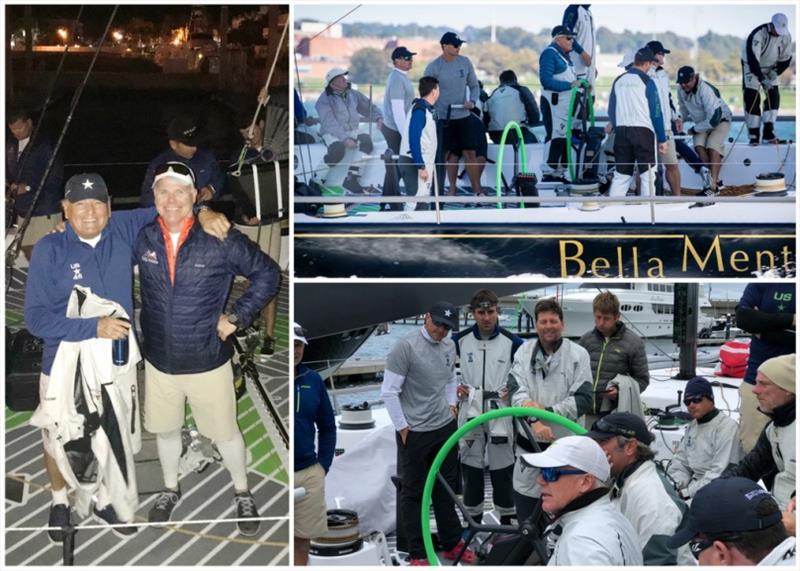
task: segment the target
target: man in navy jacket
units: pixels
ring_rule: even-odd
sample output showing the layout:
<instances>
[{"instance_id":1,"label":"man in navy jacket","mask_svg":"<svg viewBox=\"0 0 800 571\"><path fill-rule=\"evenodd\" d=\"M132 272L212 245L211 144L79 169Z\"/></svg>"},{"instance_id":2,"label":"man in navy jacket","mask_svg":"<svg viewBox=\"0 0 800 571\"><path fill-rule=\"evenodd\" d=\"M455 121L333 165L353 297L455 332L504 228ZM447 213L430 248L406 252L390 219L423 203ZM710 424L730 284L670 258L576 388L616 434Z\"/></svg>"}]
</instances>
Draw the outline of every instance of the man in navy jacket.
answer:
<instances>
[{"instance_id":1,"label":"man in navy jacket","mask_svg":"<svg viewBox=\"0 0 800 571\"><path fill-rule=\"evenodd\" d=\"M294 540L294 565L307 565L311 538L323 535L327 529L327 525L324 480L333 460L336 442L336 428L334 414L323 380L318 373L301 362L305 347L308 343L304 330L295 322L294 329L295 396L294 435L294 475L295 487L305 489L304 495L295 501Z\"/></svg>"},{"instance_id":2,"label":"man in navy jacket","mask_svg":"<svg viewBox=\"0 0 800 571\"><path fill-rule=\"evenodd\" d=\"M246 326L277 293L280 279L279 267L250 240L233 229L223 242L202 232L192 215L197 193L193 172L181 163L172 161L155 169L153 187L158 218L143 228L134 246L134 260L139 266L142 302L141 321L145 362L145 428L157 435L157 446L166 488L156 499L149 515L150 522L167 522L181 497L177 474L182 446L181 435L187 399L199 432L214 441L233 480L239 532L250 537L257 534L259 526L257 509L247 482L245 444L238 426L231 360L233 348L230 336L240 327ZM251 285L229 310L225 309L232 283L236 274L247 277Z\"/></svg>"}]
</instances>

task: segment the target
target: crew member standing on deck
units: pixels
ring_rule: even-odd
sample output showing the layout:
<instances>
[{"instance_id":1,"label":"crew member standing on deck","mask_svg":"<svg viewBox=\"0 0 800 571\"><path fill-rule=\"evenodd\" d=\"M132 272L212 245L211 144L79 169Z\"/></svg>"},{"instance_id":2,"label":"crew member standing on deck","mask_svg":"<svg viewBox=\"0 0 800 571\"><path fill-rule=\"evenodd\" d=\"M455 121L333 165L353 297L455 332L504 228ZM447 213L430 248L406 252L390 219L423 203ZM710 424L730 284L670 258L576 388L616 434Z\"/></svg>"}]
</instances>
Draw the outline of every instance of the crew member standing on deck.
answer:
<instances>
[{"instance_id":1,"label":"crew member standing on deck","mask_svg":"<svg viewBox=\"0 0 800 571\"><path fill-rule=\"evenodd\" d=\"M575 45L570 57L575 68L577 78L587 80L594 91L596 76L596 47L594 23L589 4L571 4L566 9L563 16L562 25L568 28L575 36Z\"/></svg>"},{"instance_id":2,"label":"crew member standing on deck","mask_svg":"<svg viewBox=\"0 0 800 571\"><path fill-rule=\"evenodd\" d=\"M679 196L681 192L681 180L675 142L672 133L672 121L677 118L671 98L671 84L669 75L664 68L665 60L665 55L671 53L660 41L654 40L645 45L652 50L655 56L654 63L649 70L648 74L655 82L658 89L659 99L661 106L663 124L667 139L667 151L659 154L658 159L660 164L664 166L666 181L673 196Z\"/></svg>"},{"instance_id":3,"label":"crew member standing on deck","mask_svg":"<svg viewBox=\"0 0 800 571\"><path fill-rule=\"evenodd\" d=\"M459 420L460 425L486 412L508 406L506 382L516 351L523 343L522 339L499 325L499 300L492 290L480 289L473 294L469 306L475 318L474 326L454 335L460 366L462 384L457 388L460 401ZM464 486L464 503L468 511L477 522L482 521L484 496L484 468L488 467L492 483L493 502L503 524L509 524L515 512L513 497L513 472L515 459L513 445L513 426L511 418L502 418L483 425L471 431L460 440L460 457Z\"/></svg>"},{"instance_id":4,"label":"crew member standing on deck","mask_svg":"<svg viewBox=\"0 0 800 571\"><path fill-rule=\"evenodd\" d=\"M634 166L638 165L642 184L643 194L649 194L648 190L654 183L656 152L665 153L667 149L667 141L657 85L653 80L648 77L648 72L656 56L651 49L644 47L636 52L633 65L613 82L609 100L609 119L615 133L614 149L616 165L614 176L609 191L610 196L626 196L633 176Z\"/></svg>"},{"instance_id":5,"label":"crew member standing on deck","mask_svg":"<svg viewBox=\"0 0 800 571\"><path fill-rule=\"evenodd\" d=\"M395 344L387 358L381 395L396 431L399 476L401 481L400 510L408 541L411 566L427 564L421 529L421 507L423 490L428 472L436 455L444 443L457 429L456 413L457 389L455 366L456 351L454 342L447 334L458 327L458 309L450 303L438 302L426 313L423 326L415 332L401 339ZM452 560L457 556L464 544L461 538L462 528L453 501L437 481L433 488L432 503L437 523L439 539L445 550L444 558ZM453 489L458 489L458 454L454 447L446 456L439 472ZM460 561L471 565L475 560L475 553L468 548Z\"/></svg>"},{"instance_id":6,"label":"crew member standing on deck","mask_svg":"<svg viewBox=\"0 0 800 571\"><path fill-rule=\"evenodd\" d=\"M575 35L566 26L560 25L552 29L552 42L543 50L539 60L539 72L542 88L540 102L541 111L546 131L545 143L543 149L542 182L566 182L565 176L567 160L568 136L566 131L571 89L580 85L573 63L568 54L574 49Z\"/></svg>"},{"instance_id":7,"label":"crew member standing on deck","mask_svg":"<svg viewBox=\"0 0 800 571\"><path fill-rule=\"evenodd\" d=\"M438 143L437 130L433 114L434 106L440 95L439 84L436 78L425 76L419 80L419 90L420 98L413 101L411 112L407 116L402 130L401 151L399 162L399 171L404 183L407 196L430 196L436 173L435 161ZM405 210L428 210L430 205L425 202L410 203L405 203Z\"/></svg>"},{"instance_id":8,"label":"crew member standing on deck","mask_svg":"<svg viewBox=\"0 0 800 571\"><path fill-rule=\"evenodd\" d=\"M780 103L779 86L779 77L791 64L793 49L791 35L788 28L788 17L782 13L775 13L769 22L758 26L749 34L742 49L741 55L743 80L745 121L748 127L750 144L757 145L761 139L766 143L779 142L774 131L774 124L777 118ZM760 107L760 92L763 88L764 94L763 113ZM763 134L760 130L763 120Z\"/></svg>"}]
</instances>

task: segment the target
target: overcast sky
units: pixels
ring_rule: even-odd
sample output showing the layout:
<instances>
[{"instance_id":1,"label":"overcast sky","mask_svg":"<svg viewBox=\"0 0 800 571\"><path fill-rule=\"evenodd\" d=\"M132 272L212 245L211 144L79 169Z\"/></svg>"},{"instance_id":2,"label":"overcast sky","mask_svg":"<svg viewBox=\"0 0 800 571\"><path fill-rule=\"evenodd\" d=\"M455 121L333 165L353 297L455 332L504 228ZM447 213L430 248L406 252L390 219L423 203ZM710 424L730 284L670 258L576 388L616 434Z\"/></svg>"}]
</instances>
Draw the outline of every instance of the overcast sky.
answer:
<instances>
[{"instance_id":1,"label":"overcast sky","mask_svg":"<svg viewBox=\"0 0 800 571\"><path fill-rule=\"evenodd\" d=\"M797 24L794 3L718 2L708 0L701 4L684 0L674 0L670 3L642 2L631 3L613 2L598 2L591 6L596 28L604 26L618 33L626 30L653 33L668 31L691 37L701 36L711 29L717 33L746 37L754 27L768 21L773 13L781 11L788 16L790 30L794 38ZM393 2L389 3L382 0L365 0L361 7L344 19L342 23L369 22L394 23L398 24L415 22L425 25L446 25L460 31L467 26L482 27L490 24L493 18L496 25L505 27L518 26L537 32L543 28L550 28L560 22L567 2L549 2L529 0L523 3L507 0L491 6L485 1L479 3L469 0L454 3L449 0L420 4ZM321 21L331 22L343 16L358 4L314 4L294 4L295 19L311 18Z\"/></svg>"}]
</instances>

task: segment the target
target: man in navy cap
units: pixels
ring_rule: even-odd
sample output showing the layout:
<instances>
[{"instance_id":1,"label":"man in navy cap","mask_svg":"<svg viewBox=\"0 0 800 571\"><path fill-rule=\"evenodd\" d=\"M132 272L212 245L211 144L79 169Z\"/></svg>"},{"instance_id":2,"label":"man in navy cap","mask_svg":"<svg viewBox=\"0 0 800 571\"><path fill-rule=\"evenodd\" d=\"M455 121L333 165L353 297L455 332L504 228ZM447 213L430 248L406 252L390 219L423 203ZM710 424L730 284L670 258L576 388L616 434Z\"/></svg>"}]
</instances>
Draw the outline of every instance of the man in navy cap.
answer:
<instances>
[{"instance_id":1,"label":"man in navy cap","mask_svg":"<svg viewBox=\"0 0 800 571\"><path fill-rule=\"evenodd\" d=\"M687 543L694 556L702 566L796 566L796 538L788 535L781 519L781 512L774 498L756 483L744 478L732 477L714 480L699 490L692 501L688 516L679 530L668 541L669 547L676 548Z\"/></svg>"},{"instance_id":2,"label":"man in navy cap","mask_svg":"<svg viewBox=\"0 0 800 571\"><path fill-rule=\"evenodd\" d=\"M198 190L197 203L203 203L220 197L224 186L225 176L218 164L216 158L211 151L197 146L202 142L201 130L195 119L187 114L181 114L172 119L168 125L167 132L170 148L157 156L149 163L141 188L140 204L144 207L154 206L153 183L156 169L167 162L174 161L180 162L191 168L194 174Z\"/></svg>"},{"instance_id":3,"label":"man in navy cap","mask_svg":"<svg viewBox=\"0 0 800 571\"><path fill-rule=\"evenodd\" d=\"M612 503L616 504L624 516L630 521L637 533L641 545L644 565L690 565L694 562L688 550L671 548L665 544L678 527L686 510L686 506L662 477L653 459L655 455L650 445L654 438L643 419L633 413L611 413L596 421L587 435L600 444L609 459L614 483L611 493Z\"/></svg>"},{"instance_id":4,"label":"man in navy cap","mask_svg":"<svg viewBox=\"0 0 800 571\"><path fill-rule=\"evenodd\" d=\"M711 384L704 377L695 377L687 383L683 398L683 402L693 420L687 427L667 471L677 488L680 496L684 499L689 499L701 488L721 474L729 464L738 462L741 450L737 434L739 425L729 416L716 408Z\"/></svg>"},{"instance_id":5,"label":"man in navy cap","mask_svg":"<svg viewBox=\"0 0 800 571\"><path fill-rule=\"evenodd\" d=\"M398 471L401 479L400 511L408 542L411 565L426 565L427 561L422 537L421 522L421 500L426 477L435 456L445 442L457 429L456 415L457 385L455 368L456 352L454 340L447 334L459 326L458 308L447 302L438 302L426 313L422 327L396 343L387 357L381 395L395 428L398 451ZM453 502L438 482L434 487L432 502L438 526L439 539L445 550L445 559L455 559L463 546L462 529ZM443 462L440 472L452 488L457 488L458 474L458 451L453 447ZM475 553L468 549L460 560L467 564L475 562Z\"/></svg>"},{"instance_id":6,"label":"man in navy cap","mask_svg":"<svg viewBox=\"0 0 800 571\"><path fill-rule=\"evenodd\" d=\"M590 4L571 4L565 10L562 22L575 36L575 45L570 57L575 67L577 77L587 80L594 90L596 75L596 46L593 16L590 10Z\"/></svg>"},{"instance_id":7,"label":"man in navy cap","mask_svg":"<svg viewBox=\"0 0 800 571\"><path fill-rule=\"evenodd\" d=\"M616 168L609 192L609 196L626 196L633 176L634 166L638 166L642 183L643 193L649 194L653 185L656 159L656 151L663 153L667 151L666 135L657 85L647 74L656 56L650 48L641 48L636 52L632 66L615 80L612 86L609 98L609 120L615 132L614 150L616 163Z\"/></svg>"},{"instance_id":8,"label":"man in navy cap","mask_svg":"<svg viewBox=\"0 0 800 571\"><path fill-rule=\"evenodd\" d=\"M448 194L452 195L456 194L459 159L463 157L466 171L470 180L472 190L475 195L483 194L480 180L485 160L478 152L482 148L480 138L485 136L482 123L471 111L477 104L480 98L480 89L473 65L469 58L460 55L460 49L464 41L455 33L447 32L440 39L442 54L426 66L424 75L438 79L441 93L435 107L438 119L444 128L443 137L440 141L440 157L446 161L449 184ZM458 109L450 108L454 105L464 106ZM469 96L464 98L468 88Z\"/></svg>"},{"instance_id":9,"label":"man in navy cap","mask_svg":"<svg viewBox=\"0 0 800 571\"><path fill-rule=\"evenodd\" d=\"M413 58L416 54L403 46L399 46L392 51L391 58L393 67L387 79L383 107L383 114L384 120L381 129L389 149L393 155L399 155L402 136L402 131L407 121L406 117L409 112L415 95L413 85L407 74L413 65ZM383 189L383 196L399 196L398 166L394 161L388 161L386 167ZM388 204L388 210L402 210L404 205L397 203Z\"/></svg>"},{"instance_id":10,"label":"man in navy cap","mask_svg":"<svg viewBox=\"0 0 800 571\"><path fill-rule=\"evenodd\" d=\"M788 17L782 13L775 13L770 22L757 26L748 36L743 46L741 55L743 79L745 121L749 130L750 145L759 145L759 138L763 136L763 143L779 143L774 131L774 124L777 117L780 103L779 88L779 76L790 66L793 52L792 39L788 26ZM763 113L760 107L760 92L763 88L764 94L764 102ZM759 131L763 120L763 134Z\"/></svg>"}]
</instances>

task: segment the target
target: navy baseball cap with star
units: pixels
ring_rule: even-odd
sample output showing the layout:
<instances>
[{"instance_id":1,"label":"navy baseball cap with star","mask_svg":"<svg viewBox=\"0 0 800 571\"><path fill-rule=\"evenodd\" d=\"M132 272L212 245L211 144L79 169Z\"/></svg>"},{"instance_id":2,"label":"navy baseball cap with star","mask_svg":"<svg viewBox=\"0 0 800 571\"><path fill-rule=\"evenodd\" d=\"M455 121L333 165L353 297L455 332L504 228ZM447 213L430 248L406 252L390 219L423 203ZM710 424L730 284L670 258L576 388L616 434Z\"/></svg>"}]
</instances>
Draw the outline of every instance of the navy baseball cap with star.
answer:
<instances>
[{"instance_id":1,"label":"navy baseball cap with star","mask_svg":"<svg viewBox=\"0 0 800 571\"><path fill-rule=\"evenodd\" d=\"M455 331L458 329L459 319L458 309L452 304L448 302L437 302L430 308L429 312L434 323L438 325L444 325Z\"/></svg>"},{"instance_id":2,"label":"navy baseball cap with star","mask_svg":"<svg viewBox=\"0 0 800 571\"><path fill-rule=\"evenodd\" d=\"M82 173L74 175L68 179L65 185L65 198L71 203L76 203L82 200L89 199L93 199L105 202L109 201L109 195L107 186L102 176L96 173Z\"/></svg>"},{"instance_id":3,"label":"navy baseball cap with star","mask_svg":"<svg viewBox=\"0 0 800 571\"><path fill-rule=\"evenodd\" d=\"M452 45L458 47L465 42L454 32L447 32L440 38L440 45Z\"/></svg>"}]
</instances>

